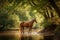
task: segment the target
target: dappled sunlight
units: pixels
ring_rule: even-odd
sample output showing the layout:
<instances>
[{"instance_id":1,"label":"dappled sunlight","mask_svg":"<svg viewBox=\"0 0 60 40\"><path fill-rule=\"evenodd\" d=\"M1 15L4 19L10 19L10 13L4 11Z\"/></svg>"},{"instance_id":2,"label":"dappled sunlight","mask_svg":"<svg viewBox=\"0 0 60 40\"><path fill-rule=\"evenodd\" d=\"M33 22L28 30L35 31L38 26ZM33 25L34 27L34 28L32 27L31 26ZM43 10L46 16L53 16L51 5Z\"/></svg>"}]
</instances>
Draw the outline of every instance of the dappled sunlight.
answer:
<instances>
[{"instance_id":1,"label":"dappled sunlight","mask_svg":"<svg viewBox=\"0 0 60 40\"><path fill-rule=\"evenodd\" d=\"M20 20L19 22L19 17L15 14L11 15L10 14L9 19L10 19L14 21L14 25L17 29L18 28L20 23L19 24Z\"/></svg>"},{"instance_id":2,"label":"dappled sunlight","mask_svg":"<svg viewBox=\"0 0 60 40\"><path fill-rule=\"evenodd\" d=\"M17 7L16 10L22 12L21 14L25 14L27 16L24 16L28 18L28 20L30 20L34 18L36 18L36 19L38 23L39 28L40 27L40 23L42 23L44 19L44 17L35 9L36 10L31 10L31 6L26 4L24 5L22 6L24 7ZM34 15L34 17L30 16L32 15L29 15L33 13ZM31 13L29 12L33 12ZM34 25L35 25L35 24L34 23Z\"/></svg>"},{"instance_id":3,"label":"dappled sunlight","mask_svg":"<svg viewBox=\"0 0 60 40\"><path fill-rule=\"evenodd\" d=\"M32 17L30 16L28 11L26 11L26 15L28 18L29 19Z\"/></svg>"},{"instance_id":4,"label":"dappled sunlight","mask_svg":"<svg viewBox=\"0 0 60 40\"><path fill-rule=\"evenodd\" d=\"M42 39L46 40L55 39L56 40L57 38L57 40L60 39L59 36L60 36L59 31L60 33L60 0L0 0L0 40L44 40ZM56 39L55 38L56 36Z\"/></svg>"},{"instance_id":5,"label":"dappled sunlight","mask_svg":"<svg viewBox=\"0 0 60 40\"><path fill-rule=\"evenodd\" d=\"M43 18L41 14L40 16L38 12L36 15L35 13L36 18L39 24L40 23L42 22L44 18Z\"/></svg>"},{"instance_id":6,"label":"dappled sunlight","mask_svg":"<svg viewBox=\"0 0 60 40\"><path fill-rule=\"evenodd\" d=\"M37 13L37 10L34 10L33 13Z\"/></svg>"}]
</instances>

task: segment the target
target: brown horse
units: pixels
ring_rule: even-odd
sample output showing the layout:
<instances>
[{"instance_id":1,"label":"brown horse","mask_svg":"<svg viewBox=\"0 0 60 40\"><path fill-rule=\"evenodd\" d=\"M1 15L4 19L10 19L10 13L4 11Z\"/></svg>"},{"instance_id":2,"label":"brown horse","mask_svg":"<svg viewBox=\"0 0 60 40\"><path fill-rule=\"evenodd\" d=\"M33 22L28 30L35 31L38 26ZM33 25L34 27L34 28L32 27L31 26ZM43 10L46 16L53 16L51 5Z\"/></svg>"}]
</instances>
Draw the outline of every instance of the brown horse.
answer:
<instances>
[{"instance_id":1,"label":"brown horse","mask_svg":"<svg viewBox=\"0 0 60 40\"><path fill-rule=\"evenodd\" d=\"M24 33L24 27L30 28L29 29L29 33L32 29L33 23L36 22L37 23L36 19L34 18L33 20L26 22L22 22L20 23L21 33Z\"/></svg>"}]
</instances>

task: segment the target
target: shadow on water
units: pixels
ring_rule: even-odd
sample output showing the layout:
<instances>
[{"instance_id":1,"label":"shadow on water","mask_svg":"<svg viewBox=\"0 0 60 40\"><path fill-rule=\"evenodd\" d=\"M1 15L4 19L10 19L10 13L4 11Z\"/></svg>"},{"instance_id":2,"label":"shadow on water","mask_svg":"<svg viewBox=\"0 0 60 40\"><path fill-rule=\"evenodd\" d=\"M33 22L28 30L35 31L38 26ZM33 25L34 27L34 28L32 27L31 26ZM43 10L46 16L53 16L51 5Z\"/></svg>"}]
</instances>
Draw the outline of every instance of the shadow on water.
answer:
<instances>
[{"instance_id":1,"label":"shadow on water","mask_svg":"<svg viewBox=\"0 0 60 40\"><path fill-rule=\"evenodd\" d=\"M17 37L13 36L0 36L0 40L19 40Z\"/></svg>"},{"instance_id":2,"label":"shadow on water","mask_svg":"<svg viewBox=\"0 0 60 40\"><path fill-rule=\"evenodd\" d=\"M26 35L26 37L22 36L21 39L22 40L32 40L32 37L31 36L27 37Z\"/></svg>"},{"instance_id":3,"label":"shadow on water","mask_svg":"<svg viewBox=\"0 0 60 40\"><path fill-rule=\"evenodd\" d=\"M47 37L44 39L37 39L38 35L35 39L35 36L34 38L31 36L23 36L19 39L18 37L12 36L0 36L0 40L54 40L50 38L52 37Z\"/></svg>"},{"instance_id":4,"label":"shadow on water","mask_svg":"<svg viewBox=\"0 0 60 40\"><path fill-rule=\"evenodd\" d=\"M26 36L27 37L22 36L20 39L14 36L0 36L0 40L36 40L32 38L34 37L28 36L30 37ZM40 39L38 40L43 40L41 39Z\"/></svg>"}]
</instances>

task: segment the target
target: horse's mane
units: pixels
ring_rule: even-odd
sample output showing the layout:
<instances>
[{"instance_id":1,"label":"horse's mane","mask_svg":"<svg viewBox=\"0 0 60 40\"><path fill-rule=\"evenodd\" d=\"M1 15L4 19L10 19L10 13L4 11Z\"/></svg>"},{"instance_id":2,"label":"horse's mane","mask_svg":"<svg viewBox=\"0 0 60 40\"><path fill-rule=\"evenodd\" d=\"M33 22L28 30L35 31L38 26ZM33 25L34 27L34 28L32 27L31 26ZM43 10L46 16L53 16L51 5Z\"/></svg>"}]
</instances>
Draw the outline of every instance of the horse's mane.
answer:
<instances>
[{"instance_id":1,"label":"horse's mane","mask_svg":"<svg viewBox=\"0 0 60 40\"><path fill-rule=\"evenodd\" d=\"M33 18L34 19L23 21L20 22L26 22L24 23L30 22L35 19Z\"/></svg>"}]
</instances>

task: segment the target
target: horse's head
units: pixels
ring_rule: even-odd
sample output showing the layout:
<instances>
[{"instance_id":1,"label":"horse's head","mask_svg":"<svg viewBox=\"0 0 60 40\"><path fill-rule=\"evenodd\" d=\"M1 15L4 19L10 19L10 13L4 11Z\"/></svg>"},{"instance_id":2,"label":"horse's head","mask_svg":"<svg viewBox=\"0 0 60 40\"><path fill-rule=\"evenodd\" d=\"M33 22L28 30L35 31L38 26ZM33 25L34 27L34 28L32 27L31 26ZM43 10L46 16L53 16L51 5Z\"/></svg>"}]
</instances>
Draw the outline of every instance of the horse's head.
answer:
<instances>
[{"instance_id":1,"label":"horse's head","mask_svg":"<svg viewBox=\"0 0 60 40\"><path fill-rule=\"evenodd\" d=\"M36 18L34 18L33 21L37 23Z\"/></svg>"}]
</instances>

